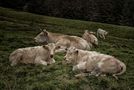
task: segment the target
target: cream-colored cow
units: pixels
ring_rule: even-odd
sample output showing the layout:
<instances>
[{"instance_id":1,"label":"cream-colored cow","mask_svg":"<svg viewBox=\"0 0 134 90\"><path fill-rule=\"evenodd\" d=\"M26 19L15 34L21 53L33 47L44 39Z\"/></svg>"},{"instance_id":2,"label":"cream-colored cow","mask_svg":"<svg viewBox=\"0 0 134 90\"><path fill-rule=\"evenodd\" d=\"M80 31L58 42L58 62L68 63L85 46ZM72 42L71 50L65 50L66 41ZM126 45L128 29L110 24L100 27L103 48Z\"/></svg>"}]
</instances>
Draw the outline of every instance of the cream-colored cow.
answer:
<instances>
[{"instance_id":1,"label":"cream-colored cow","mask_svg":"<svg viewBox=\"0 0 134 90\"><path fill-rule=\"evenodd\" d=\"M42 46L29 47L25 48L21 48L16 50L11 53L9 57L9 61L11 62L11 66L13 66L19 63L23 63L28 64L30 63L35 64L40 64L45 65L55 63L55 61L53 57L54 54L57 48L58 50L58 48L54 43L50 43L50 44Z\"/></svg>"},{"instance_id":2,"label":"cream-colored cow","mask_svg":"<svg viewBox=\"0 0 134 90\"><path fill-rule=\"evenodd\" d=\"M108 33L108 32L100 28L97 30L97 37L99 37L103 39L105 39L105 38Z\"/></svg>"},{"instance_id":3,"label":"cream-colored cow","mask_svg":"<svg viewBox=\"0 0 134 90\"><path fill-rule=\"evenodd\" d=\"M94 46L96 46L94 47L98 46L98 40L96 36L95 37L95 32L90 31L86 30L85 31L82 37L82 38L86 40L91 47Z\"/></svg>"},{"instance_id":4,"label":"cream-colored cow","mask_svg":"<svg viewBox=\"0 0 134 90\"><path fill-rule=\"evenodd\" d=\"M70 47L67 51L65 58L65 60L69 63L71 63L75 66L73 66L73 71L78 70L82 71L83 73L86 72L90 73L90 75L95 75L97 76L102 75L111 74L116 78L118 77L115 75L120 75L124 73L126 70L126 66L125 64L114 57L109 55L99 53L95 51L86 51L78 49L77 49L74 47ZM76 76L78 76L77 74Z\"/></svg>"},{"instance_id":5,"label":"cream-colored cow","mask_svg":"<svg viewBox=\"0 0 134 90\"><path fill-rule=\"evenodd\" d=\"M34 38L36 42L45 44L46 43L54 43L59 46L63 46L67 48L71 46L76 47L76 48L86 50L86 49L90 50L90 46L88 45L87 41L81 38L76 36L72 36L61 34L49 32L45 30L44 30L40 33Z\"/></svg>"}]
</instances>

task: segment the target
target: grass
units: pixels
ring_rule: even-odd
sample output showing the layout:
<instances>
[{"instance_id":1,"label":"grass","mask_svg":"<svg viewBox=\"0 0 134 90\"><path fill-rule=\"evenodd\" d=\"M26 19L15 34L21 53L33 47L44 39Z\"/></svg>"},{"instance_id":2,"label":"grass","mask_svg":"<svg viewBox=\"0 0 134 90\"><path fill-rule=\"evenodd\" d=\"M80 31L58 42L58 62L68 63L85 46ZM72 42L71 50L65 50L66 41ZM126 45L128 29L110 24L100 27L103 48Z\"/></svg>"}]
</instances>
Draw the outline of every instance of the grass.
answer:
<instances>
[{"instance_id":1,"label":"grass","mask_svg":"<svg viewBox=\"0 0 134 90\"><path fill-rule=\"evenodd\" d=\"M76 20L67 19L51 17L38 15L33 14L24 12L15 11L11 9L8 9L0 7L0 90L76 90L129 90L133 90L134 88L134 29L133 27L121 26L114 25L101 23L91 22ZM76 35L81 36L84 31L84 29L95 31L98 29L96 28L101 28L106 29L109 33L109 35L106 40L99 40L99 48L93 48L93 50L107 54L112 55L118 58L122 61L127 65L127 69L126 73L120 76L118 81L114 79L114 78L110 76L106 77L96 77L92 76L90 77L86 77L78 79L74 77L75 73L76 72L72 72L72 66L70 65L63 64L63 57L64 55L59 53L55 55L56 63L52 65L47 66L37 65L28 65L20 64L11 68L8 58L11 52L17 48L33 46L38 45L34 42L33 38L40 32L39 27L43 27L47 28L48 31L55 32L72 35Z\"/></svg>"}]
</instances>

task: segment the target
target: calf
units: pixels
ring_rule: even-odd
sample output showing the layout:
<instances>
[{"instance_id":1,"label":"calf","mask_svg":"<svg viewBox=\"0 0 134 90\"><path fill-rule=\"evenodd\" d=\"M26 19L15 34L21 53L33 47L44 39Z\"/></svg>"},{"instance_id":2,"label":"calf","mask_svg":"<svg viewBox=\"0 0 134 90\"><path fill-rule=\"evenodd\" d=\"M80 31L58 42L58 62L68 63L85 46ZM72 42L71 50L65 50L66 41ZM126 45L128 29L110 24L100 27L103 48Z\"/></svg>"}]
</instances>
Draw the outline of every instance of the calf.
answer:
<instances>
[{"instance_id":1,"label":"calf","mask_svg":"<svg viewBox=\"0 0 134 90\"><path fill-rule=\"evenodd\" d=\"M28 64L30 63L35 64L40 64L45 65L55 63L55 61L53 57L54 54L56 49L57 49L56 45L54 43L50 43L50 44L42 46L29 47L25 48L21 48L14 51L10 54L9 59L11 62L11 66L13 66L19 63L23 63Z\"/></svg>"},{"instance_id":2,"label":"calf","mask_svg":"<svg viewBox=\"0 0 134 90\"><path fill-rule=\"evenodd\" d=\"M67 48L71 46L75 47L79 49L90 49L90 47L87 42L87 41L81 38L76 36L72 36L66 35L55 33L49 32L45 30L42 31L42 32L35 37L35 41L39 43L44 43L42 44L47 43L56 43L56 45L61 46L63 46Z\"/></svg>"},{"instance_id":3,"label":"calf","mask_svg":"<svg viewBox=\"0 0 134 90\"><path fill-rule=\"evenodd\" d=\"M73 71L78 70L82 71L83 72L87 72L91 74L89 75L96 75L96 76L100 75L111 74L116 78L118 77L115 75L120 75L124 73L126 70L126 66L125 64L114 57L109 55L102 54L95 51L86 51L74 48L75 47L70 47L67 51L65 58L65 60L69 63L70 63L74 64L73 69Z\"/></svg>"},{"instance_id":4,"label":"calf","mask_svg":"<svg viewBox=\"0 0 134 90\"><path fill-rule=\"evenodd\" d=\"M82 38L86 40L91 47L92 45L96 47L97 45L98 47L98 40L96 36L94 34L96 33L86 30L85 31L82 37Z\"/></svg>"},{"instance_id":5,"label":"calf","mask_svg":"<svg viewBox=\"0 0 134 90\"><path fill-rule=\"evenodd\" d=\"M105 39L105 38L108 33L108 32L100 28L97 30L97 37L99 37L103 39Z\"/></svg>"}]
</instances>

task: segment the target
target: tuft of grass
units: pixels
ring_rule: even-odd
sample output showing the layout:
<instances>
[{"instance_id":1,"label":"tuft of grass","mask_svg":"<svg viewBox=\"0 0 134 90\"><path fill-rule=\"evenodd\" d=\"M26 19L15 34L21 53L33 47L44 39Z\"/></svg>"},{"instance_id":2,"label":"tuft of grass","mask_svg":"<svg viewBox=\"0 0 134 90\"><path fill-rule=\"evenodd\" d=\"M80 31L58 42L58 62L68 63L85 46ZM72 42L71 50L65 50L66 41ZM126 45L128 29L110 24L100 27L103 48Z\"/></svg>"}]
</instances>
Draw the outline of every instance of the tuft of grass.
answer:
<instances>
[{"instance_id":1,"label":"tuft of grass","mask_svg":"<svg viewBox=\"0 0 134 90\"><path fill-rule=\"evenodd\" d=\"M0 7L0 89L3 90L50 90L86 90L133 90L134 88L134 60L133 62L134 54L134 28L132 27L122 26L100 23L83 21L59 18L45 16L37 15L25 12L13 11L15 10ZM93 76L89 77L85 77L78 79L73 76L77 73L72 71L72 65L68 65L64 63L63 59L64 55L63 53L59 53L55 55L56 63L52 65L46 66L39 65L35 65L29 64L31 65L20 64L11 68L8 58L11 52L17 48L34 46L38 45L34 42L33 38L40 32L39 27L44 27L48 29L46 30L53 32L66 34L71 35L76 35L81 36L85 29L95 31L98 29L96 28L101 28L106 29L109 33L108 37L104 40L99 40L99 46L100 47L91 49L106 54L112 55L124 62L127 66L127 70L125 74L119 76L119 80L115 80L114 78L110 76L106 77L97 77Z\"/></svg>"}]
</instances>

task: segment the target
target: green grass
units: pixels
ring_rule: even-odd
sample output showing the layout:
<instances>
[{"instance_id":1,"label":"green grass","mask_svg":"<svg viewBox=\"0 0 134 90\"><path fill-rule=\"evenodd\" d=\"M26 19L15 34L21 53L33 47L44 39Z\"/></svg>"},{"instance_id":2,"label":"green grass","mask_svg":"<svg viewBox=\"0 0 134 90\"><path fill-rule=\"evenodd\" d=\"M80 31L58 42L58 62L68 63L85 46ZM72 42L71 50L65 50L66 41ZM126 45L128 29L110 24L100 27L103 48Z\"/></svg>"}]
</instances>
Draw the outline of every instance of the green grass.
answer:
<instances>
[{"instance_id":1,"label":"green grass","mask_svg":"<svg viewBox=\"0 0 134 90\"><path fill-rule=\"evenodd\" d=\"M120 26L107 24L92 22L82 21L78 20L74 20L59 18L43 16L24 12L15 11L13 10L0 7L0 90L55 90L134 90L134 27ZM76 72L72 72L72 67L71 65L67 65L63 63L63 54L59 54L55 55L56 63L52 65L47 66L37 65L28 65L20 64L11 68L8 58L11 52L17 48L33 46L38 45L34 42L33 38L41 31L37 28L39 27L44 27L48 30L52 32L56 32L65 34L81 36L84 31L84 29L95 31L98 29L96 28L101 28L106 29L109 33L109 35L106 40L99 40L99 47L97 48L93 48L93 50L107 54L112 55L118 58L122 61L127 65L127 69L126 73L120 76L118 81L114 79L114 78L110 76L106 77L96 77L92 76L90 77L86 77L78 79L74 77L75 73Z\"/></svg>"}]
</instances>

